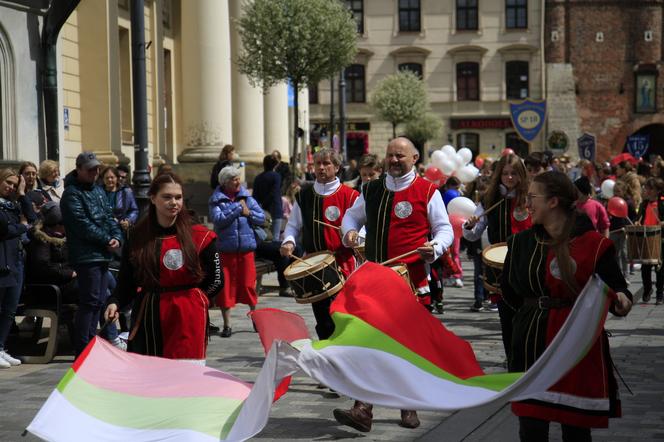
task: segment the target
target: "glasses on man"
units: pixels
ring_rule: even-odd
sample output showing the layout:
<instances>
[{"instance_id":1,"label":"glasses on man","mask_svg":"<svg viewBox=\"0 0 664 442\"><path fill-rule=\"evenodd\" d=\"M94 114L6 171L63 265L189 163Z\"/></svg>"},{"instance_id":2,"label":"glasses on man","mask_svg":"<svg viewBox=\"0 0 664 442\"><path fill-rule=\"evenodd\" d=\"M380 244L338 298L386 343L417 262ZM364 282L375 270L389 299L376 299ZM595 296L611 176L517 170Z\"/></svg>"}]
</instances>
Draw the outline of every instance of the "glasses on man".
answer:
<instances>
[{"instance_id":1,"label":"glasses on man","mask_svg":"<svg viewBox=\"0 0 664 442\"><path fill-rule=\"evenodd\" d=\"M531 202L532 204L533 199L538 198L546 197L545 195L541 195L529 193L526 196L526 203L530 204Z\"/></svg>"}]
</instances>

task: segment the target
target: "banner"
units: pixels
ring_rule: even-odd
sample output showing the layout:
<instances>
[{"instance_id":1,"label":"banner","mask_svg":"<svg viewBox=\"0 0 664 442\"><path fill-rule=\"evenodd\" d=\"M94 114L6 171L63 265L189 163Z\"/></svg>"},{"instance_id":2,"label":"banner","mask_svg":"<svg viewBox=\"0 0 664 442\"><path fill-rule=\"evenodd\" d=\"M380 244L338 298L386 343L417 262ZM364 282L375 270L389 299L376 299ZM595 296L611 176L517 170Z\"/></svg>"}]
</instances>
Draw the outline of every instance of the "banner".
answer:
<instances>
[{"instance_id":1,"label":"banner","mask_svg":"<svg viewBox=\"0 0 664 442\"><path fill-rule=\"evenodd\" d=\"M632 135L627 137L626 146L629 153L634 157L638 159L642 157L646 153L650 146L650 134L644 134L642 135Z\"/></svg>"},{"instance_id":2,"label":"banner","mask_svg":"<svg viewBox=\"0 0 664 442\"><path fill-rule=\"evenodd\" d=\"M516 103L510 103L510 117L518 135L526 142L531 143L537 136L543 128L546 117L546 100L534 101L529 99Z\"/></svg>"},{"instance_id":3,"label":"banner","mask_svg":"<svg viewBox=\"0 0 664 442\"><path fill-rule=\"evenodd\" d=\"M588 160L594 163L596 154L596 138L593 134L585 133L577 139L577 143L579 151L579 158Z\"/></svg>"}]
</instances>

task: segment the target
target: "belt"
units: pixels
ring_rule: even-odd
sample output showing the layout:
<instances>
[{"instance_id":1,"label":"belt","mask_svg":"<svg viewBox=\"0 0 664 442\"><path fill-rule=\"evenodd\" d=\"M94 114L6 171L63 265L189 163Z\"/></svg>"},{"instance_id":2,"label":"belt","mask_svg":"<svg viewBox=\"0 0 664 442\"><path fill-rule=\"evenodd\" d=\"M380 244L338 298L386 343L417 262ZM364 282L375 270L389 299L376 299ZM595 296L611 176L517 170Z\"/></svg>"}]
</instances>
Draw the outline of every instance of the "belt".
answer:
<instances>
[{"instance_id":1,"label":"belt","mask_svg":"<svg viewBox=\"0 0 664 442\"><path fill-rule=\"evenodd\" d=\"M560 298L554 298L547 296L541 296L537 298L524 298L524 305L536 306L542 310L554 309L558 309L572 306L574 302L572 299Z\"/></svg>"}]
</instances>

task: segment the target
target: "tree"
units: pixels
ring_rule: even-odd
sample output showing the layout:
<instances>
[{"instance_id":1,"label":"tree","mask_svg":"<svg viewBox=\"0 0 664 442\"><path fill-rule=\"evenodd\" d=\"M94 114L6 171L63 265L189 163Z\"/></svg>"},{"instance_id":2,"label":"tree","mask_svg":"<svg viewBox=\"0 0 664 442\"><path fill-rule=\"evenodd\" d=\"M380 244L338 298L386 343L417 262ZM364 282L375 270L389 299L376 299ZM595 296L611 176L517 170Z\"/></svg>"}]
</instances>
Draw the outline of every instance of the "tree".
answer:
<instances>
[{"instance_id":1,"label":"tree","mask_svg":"<svg viewBox=\"0 0 664 442\"><path fill-rule=\"evenodd\" d=\"M239 70L247 76L252 85L262 87L264 91L277 84L288 81L292 86L295 94L294 99L293 157L291 161L294 166L298 152L298 93L304 86L318 84L322 79L330 77L352 62L356 52L356 41L357 25L351 13L344 4L337 0L254 0L245 4L244 13L238 22L243 49L238 59Z\"/></svg>"},{"instance_id":2,"label":"tree","mask_svg":"<svg viewBox=\"0 0 664 442\"><path fill-rule=\"evenodd\" d=\"M431 113L426 113L419 118L410 121L406 124L405 131L405 135L419 148L423 148L427 141L437 138L440 134L442 129L442 122L440 117Z\"/></svg>"},{"instance_id":3,"label":"tree","mask_svg":"<svg viewBox=\"0 0 664 442\"><path fill-rule=\"evenodd\" d=\"M426 89L422 80L415 74L406 70L388 76L378 83L371 98L370 103L377 113L380 118L391 123L393 130L393 137L396 137L396 125L417 119L423 116L426 111L428 106Z\"/></svg>"}]
</instances>

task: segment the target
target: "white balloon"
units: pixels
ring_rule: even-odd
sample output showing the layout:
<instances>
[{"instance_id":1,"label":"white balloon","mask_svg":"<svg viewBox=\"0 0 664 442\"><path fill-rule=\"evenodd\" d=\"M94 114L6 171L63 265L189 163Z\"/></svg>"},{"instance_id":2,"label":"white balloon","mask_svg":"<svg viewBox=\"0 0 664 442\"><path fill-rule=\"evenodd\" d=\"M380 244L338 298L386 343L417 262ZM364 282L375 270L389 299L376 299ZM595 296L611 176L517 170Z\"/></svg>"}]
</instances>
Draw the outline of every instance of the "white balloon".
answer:
<instances>
[{"instance_id":1,"label":"white balloon","mask_svg":"<svg viewBox=\"0 0 664 442\"><path fill-rule=\"evenodd\" d=\"M455 164L455 170L459 170L467 163L465 163L463 158L457 153L456 153L453 158L453 160Z\"/></svg>"},{"instance_id":2,"label":"white balloon","mask_svg":"<svg viewBox=\"0 0 664 442\"><path fill-rule=\"evenodd\" d=\"M456 153L460 156L461 156L464 162L464 165L469 163L472 159L472 152L469 148L465 147L463 147Z\"/></svg>"},{"instance_id":3,"label":"white balloon","mask_svg":"<svg viewBox=\"0 0 664 442\"><path fill-rule=\"evenodd\" d=\"M462 183L468 183L472 181L477 177L479 173L479 169L472 165L466 165L457 171L456 175Z\"/></svg>"},{"instance_id":4,"label":"white balloon","mask_svg":"<svg viewBox=\"0 0 664 442\"><path fill-rule=\"evenodd\" d=\"M440 162L439 168L445 175L450 176L455 169L456 169L456 165L454 161L449 158L446 158Z\"/></svg>"},{"instance_id":5,"label":"white balloon","mask_svg":"<svg viewBox=\"0 0 664 442\"><path fill-rule=\"evenodd\" d=\"M467 218L475 214L476 206L473 201L466 197L456 197L449 202L447 208L448 214L452 215L455 214Z\"/></svg>"},{"instance_id":6,"label":"white balloon","mask_svg":"<svg viewBox=\"0 0 664 442\"><path fill-rule=\"evenodd\" d=\"M442 147L441 150L445 155L449 157L453 157L456 153L456 149L451 145L446 145Z\"/></svg>"},{"instance_id":7,"label":"white balloon","mask_svg":"<svg viewBox=\"0 0 664 442\"><path fill-rule=\"evenodd\" d=\"M432 152L431 159L431 164L435 165L436 167L440 168L440 163L446 158L445 154L441 151L439 150L435 150L437 151Z\"/></svg>"},{"instance_id":8,"label":"white balloon","mask_svg":"<svg viewBox=\"0 0 664 442\"><path fill-rule=\"evenodd\" d=\"M609 199L607 198L611 198L615 195L614 194L613 190L616 182L610 179L606 179L608 180L603 181L601 185L601 192L603 197Z\"/></svg>"}]
</instances>

